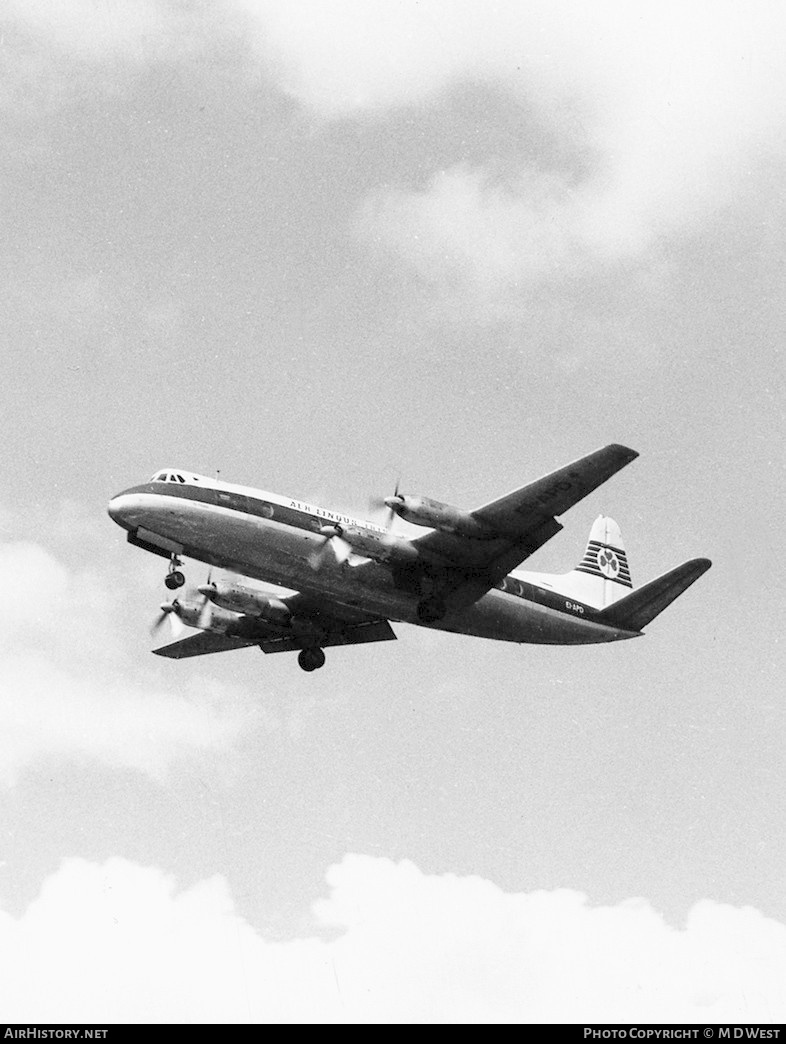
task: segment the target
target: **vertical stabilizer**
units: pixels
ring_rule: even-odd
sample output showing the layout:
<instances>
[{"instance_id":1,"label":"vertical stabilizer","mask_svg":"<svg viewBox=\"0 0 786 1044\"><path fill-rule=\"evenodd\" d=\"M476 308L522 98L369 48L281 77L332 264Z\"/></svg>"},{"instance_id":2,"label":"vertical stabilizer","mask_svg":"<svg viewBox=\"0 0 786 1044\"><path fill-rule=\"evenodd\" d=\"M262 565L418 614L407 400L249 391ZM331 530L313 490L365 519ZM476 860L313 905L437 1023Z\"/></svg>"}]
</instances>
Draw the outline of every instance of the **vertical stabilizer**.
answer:
<instances>
[{"instance_id":1,"label":"vertical stabilizer","mask_svg":"<svg viewBox=\"0 0 786 1044\"><path fill-rule=\"evenodd\" d=\"M585 602L600 608L608 607L631 592L633 586L620 528L613 519L600 515L592 526L584 555L580 564L568 577L576 586L575 593L578 598L583 591Z\"/></svg>"},{"instance_id":2,"label":"vertical stabilizer","mask_svg":"<svg viewBox=\"0 0 786 1044\"><path fill-rule=\"evenodd\" d=\"M608 592L609 596L603 603L608 604L624 596L633 587L630 572L619 526L613 519L599 515L592 527L583 559L576 571L597 578L602 581L614 584L615 588Z\"/></svg>"},{"instance_id":3,"label":"vertical stabilizer","mask_svg":"<svg viewBox=\"0 0 786 1044\"><path fill-rule=\"evenodd\" d=\"M566 574L550 576L531 574L533 580L576 600L599 609L607 608L631 592L633 587L627 558L619 526L613 519L600 515L593 524L584 555L579 565L572 571Z\"/></svg>"}]
</instances>

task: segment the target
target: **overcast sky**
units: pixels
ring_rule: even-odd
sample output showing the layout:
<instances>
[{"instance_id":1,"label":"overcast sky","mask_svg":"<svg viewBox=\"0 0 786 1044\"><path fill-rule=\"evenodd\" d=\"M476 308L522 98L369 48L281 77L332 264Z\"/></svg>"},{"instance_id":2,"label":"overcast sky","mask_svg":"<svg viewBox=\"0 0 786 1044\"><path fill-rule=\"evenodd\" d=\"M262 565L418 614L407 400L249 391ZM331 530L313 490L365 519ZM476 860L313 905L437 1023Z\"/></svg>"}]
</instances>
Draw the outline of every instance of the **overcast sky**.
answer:
<instances>
[{"instance_id":1,"label":"overcast sky","mask_svg":"<svg viewBox=\"0 0 786 1044\"><path fill-rule=\"evenodd\" d=\"M777 2L481 0L7 0L0 39L0 281L0 578L0 780L3 786L0 885L0 1019L8 1021L785 1021L784 579L783 575L786 105L786 16ZM580 561L592 520L603 511L621 525L635 584L699 555L715 567L635 642L586 649L512 646L398 626L399 642L329 651L325 669L307 676L291 657L247 651L178 663L152 658L148 627L164 595L164 561L130 547L104 511L109 497L169 464L365 515L368 499L401 488L471 508L613 440L642 456L564 518L565 530L527 564L564 572ZM189 562L188 580L203 583L206 567Z\"/></svg>"}]
</instances>

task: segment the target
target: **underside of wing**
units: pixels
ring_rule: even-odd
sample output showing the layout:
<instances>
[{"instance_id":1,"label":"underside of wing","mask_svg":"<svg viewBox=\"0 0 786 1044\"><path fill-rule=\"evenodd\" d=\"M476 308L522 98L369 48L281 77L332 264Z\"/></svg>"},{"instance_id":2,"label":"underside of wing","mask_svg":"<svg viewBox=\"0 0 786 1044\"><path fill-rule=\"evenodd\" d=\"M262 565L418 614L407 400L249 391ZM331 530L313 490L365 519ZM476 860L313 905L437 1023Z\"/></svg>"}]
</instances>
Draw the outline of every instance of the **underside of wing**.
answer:
<instances>
[{"instance_id":1,"label":"underside of wing","mask_svg":"<svg viewBox=\"0 0 786 1044\"><path fill-rule=\"evenodd\" d=\"M243 634L249 636L241 638L209 631L200 631L153 651L156 655L176 659L187 658L254 646L258 646L266 653L297 651L310 647L324 647L396 640L396 635L388 621L305 595L295 595L286 600L295 613L289 626L268 623L261 620L245 618Z\"/></svg>"},{"instance_id":2,"label":"underside of wing","mask_svg":"<svg viewBox=\"0 0 786 1044\"><path fill-rule=\"evenodd\" d=\"M257 642L229 637L225 635L207 631L201 631L167 645L151 651L156 655L176 659L186 658L242 648L257 644Z\"/></svg>"},{"instance_id":3,"label":"underside of wing","mask_svg":"<svg viewBox=\"0 0 786 1044\"><path fill-rule=\"evenodd\" d=\"M378 620L373 622L350 625L335 626L319 637L319 645L323 648L334 646L359 644L383 641L396 640L397 636L387 620ZM264 653L274 653L301 650L304 646L303 637L283 633L282 635L258 642Z\"/></svg>"},{"instance_id":4,"label":"underside of wing","mask_svg":"<svg viewBox=\"0 0 786 1044\"><path fill-rule=\"evenodd\" d=\"M380 617L355 607L347 606L320 595L307 592L300 592L290 595L282 596L281 600L289 609L294 616L301 620L309 620L327 627L336 627L376 623L380 621Z\"/></svg>"}]
</instances>

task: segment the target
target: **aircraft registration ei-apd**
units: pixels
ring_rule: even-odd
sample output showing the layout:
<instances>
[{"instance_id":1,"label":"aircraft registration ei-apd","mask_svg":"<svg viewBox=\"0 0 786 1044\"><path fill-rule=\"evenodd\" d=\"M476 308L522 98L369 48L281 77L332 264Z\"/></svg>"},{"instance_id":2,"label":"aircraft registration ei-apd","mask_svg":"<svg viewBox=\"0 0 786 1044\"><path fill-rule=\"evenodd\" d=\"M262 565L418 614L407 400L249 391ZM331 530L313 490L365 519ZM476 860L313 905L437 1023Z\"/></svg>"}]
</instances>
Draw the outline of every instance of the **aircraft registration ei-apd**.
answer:
<instances>
[{"instance_id":1,"label":"aircraft registration ei-apd","mask_svg":"<svg viewBox=\"0 0 786 1044\"><path fill-rule=\"evenodd\" d=\"M150 481L125 490L109 501L108 514L126 530L130 544L169 559L165 586L173 591L185 585L181 558L192 558L232 574L232 578L198 585L194 596L163 603L158 625L168 619L181 636L153 652L176 659L254 646L266 653L295 651L303 671L323 667L326 647L394 640L392 621L509 642L560 645L592 644L633 638L712 565L706 557L690 560L643 586L634 589L618 525L603 515L594 522L583 558L572 571L558 575L520 571L519 566L563 528L558 518L639 455L625 446L612 443L502 497L468 512L428 498L395 493L382 501L390 513L429 530L415 539L393 534L389 528L279 495L221 481L178 468L161 469ZM263 589L260 582L287 589L290 593Z\"/></svg>"}]
</instances>

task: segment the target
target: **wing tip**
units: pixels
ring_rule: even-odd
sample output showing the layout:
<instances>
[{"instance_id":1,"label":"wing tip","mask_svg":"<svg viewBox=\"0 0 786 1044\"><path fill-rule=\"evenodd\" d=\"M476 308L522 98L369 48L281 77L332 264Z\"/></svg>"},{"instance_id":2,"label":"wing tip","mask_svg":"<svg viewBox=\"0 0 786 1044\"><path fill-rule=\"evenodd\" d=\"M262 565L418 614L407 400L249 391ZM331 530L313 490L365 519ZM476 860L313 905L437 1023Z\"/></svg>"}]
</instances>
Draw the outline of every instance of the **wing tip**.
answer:
<instances>
[{"instance_id":1,"label":"wing tip","mask_svg":"<svg viewBox=\"0 0 786 1044\"><path fill-rule=\"evenodd\" d=\"M640 455L638 451L619 443L612 443L604 447L605 451L612 453L626 463L630 463Z\"/></svg>"},{"instance_id":2,"label":"wing tip","mask_svg":"<svg viewBox=\"0 0 786 1044\"><path fill-rule=\"evenodd\" d=\"M713 563L709 558L701 557L689 561L686 565L693 567L697 574L697 577L702 575L710 569Z\"/></svg>"}]
</instances>

